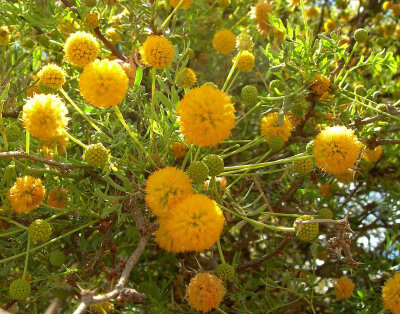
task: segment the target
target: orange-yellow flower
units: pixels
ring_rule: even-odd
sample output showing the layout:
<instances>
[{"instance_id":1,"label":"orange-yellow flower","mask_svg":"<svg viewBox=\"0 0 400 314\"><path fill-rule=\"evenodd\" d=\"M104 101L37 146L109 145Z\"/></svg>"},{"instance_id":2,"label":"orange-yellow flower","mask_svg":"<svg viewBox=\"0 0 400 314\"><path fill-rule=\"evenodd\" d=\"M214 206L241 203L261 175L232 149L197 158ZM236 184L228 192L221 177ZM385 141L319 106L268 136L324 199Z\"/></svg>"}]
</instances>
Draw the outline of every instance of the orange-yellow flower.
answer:
<instances>
[{"instance_id":1,"label":"orange-yellow flower","mask_svg":"<svg viewBox=\"0 0 400 314\"><path fill-rule=\"evenodd\" d=\"M261 133L265 138L267 142L273 137L281 137L285 143L287 142L291 134L292 124L289 118L285 115L280 119L278 113L274 112L273 113L269 113L262 119L261 124Z\"/></svg>"},{"instance_id":2,"label":"orange-yellow flower","mask_svg":"<svg viewBox=\"0 0 400 314\"><path fill-rule=\"evenodd\" d=\"M25 176L17 179L12 187L8 190L8 199L11 205L12 209L18 213L23 213L27 214L38 207L44 199L46 191L40 179L29 176Z\"/></svg>"},{"instance_id":3,"label":"orange-yellow flower","mask_svg":"<svg viewBox=\"0 0 400 314\"><path fill-rule=\"evenodd\" d=\"M50 190L48 195L47 204L50 206L57 208L65 208L69 199L65 188L61 188L57 187L55 188Z\"/></svg>"},{"instance_id":4,"label":"orange-yellow flower","mask_svg":"<svg viewBox=\"0 0 400 314\"><path fill-rule=\"evenodd\" d=\"M156 239L160 246L168 251L177 252L194 251L198 252L209 249L214 245L219 238L223 228L224 221L223 214L216 202L201 194L190 194L171 208L169 215L161 217L159 220L160 229L155 233Z\"/></svg>"},{"instance_id":5,"label":"orange-yellow flower","mask_svg":"<svg viewBox=\"0 0 400 314\"><path fill-rule=\"evenodd\" d=\"M175 205L187 195L193 193L193 189L188 175L181 170L173 167L167 167L153 173L147 180L146 193L145 200L154 215L161 216L169 214L170 208Z\"/></svg>"},{"instance_id":6,"label":"orange-yellow flower","mask_svg":"<svg viewBox=\"0 0 400 314\"><path fill-rule=\"evenodd\" d=\"M146 40L140 49L140 51L143 63L150 67L153 67L157 69L162 69L166 68L172 64L172 60L174 55L174 48L171 42L166 38L161 36L155 35L150 35Z\"/></svg>"},{"instance_id":7,"label":"orange-yellow flower","mask_svg":"<svg viewBox=\"0 0 400 314\"><path fill-rule=\"evenodd\" d=\"M129 80L125 72L119 63L105 59L103 60L96 60L84 68L84 69L80 76L79 81L80 92L85 100L95 107L106 108L117 106L124 99L128 89Z\"/></svg>"},{"instance_id":8,"label":"orange-yellow flower","mask_svg":"<svg viewBox=\"0 0 400 314\"><path fill-rule=\"evenodd\" d=\"M363 155L363 158L367 161L372 163L377 161L379 160L381 156L383 151L382 146L378 146L373 150L366 148Z\"/></svg>"},{"instance_id":9,"label":"orange-yellow flower","mask_svg":"<svg viewBox=\"0 0 400 314\"><path fill-rule=\"evenodd\" d=\"M180 8L181 9L185 9L189 8L192 2L192 0L184 0L181 5ZM170 0L170 2L171 6L175 8L178 4L179 4L180 0Z\"/></svg>"},{"instance_id":10,"label":"orange-yellow flower","mask_svg":"<svg viewBox=\"0 0 400 314\"><path fill-rule=\"evenodd\" d=\"M99 24L99 19L97 14L95 13L88 13L86 16L84 24L85 28L89 29L93 29L97 27Z\"/></svg>"},{"instance_id":11,"label":"orange-yellow flower","mask_svg":"<svg viewBox=\"0 0 400 314\"><path fill-rule=\"evenodd\" d=\"M344 126L336 126L332 127L328 127L317 135L314 141L314 146L313 153L316 163L323 171L331 173L335 175L344 173L347 169L352 168L359 157L362 145L359 141L354 133L351 129L348 129Z\"/></svg>"},{"instance_id":12,"label":"orange-yellow flower","mask_svg":"<svg viewBox=\"0 0 400 314\"><path fill-rule=\"evenodd\" d=\"M34 94L34 96L27 101L23 108L22 118L23 126L26 127L32 136L39 139L47 140L59 137L63 134L68 123L67 115L68 111L63 102L58 96L54 95Z\"/></svg>"},{"instance_id":13,"label":"orange-yellow flower","mask_svg":"<svg viewBox=\"0 0 400 314\"><path fill-rule=\"evenodd\" d=\"M316 74L311 81L312 85L311 84L311 89L319 95L324 95L329 90L330 86L330 79L325 76L320 74Z\"/></svg>"},{"instance_id":14,"label":"orange-yellow flower","mask_svg":"<svg viewBox=\"0 0 400 314\"><path fill-rule=\"evenodd\" d=\"M236 37L230 30L226 29L222 29L222 30L217 31L214 35L212 42L214 48L218 51L223 54L227 54L234 50L234 49L236 45Z\"/></svg>"},{"instance_id":15,"label":"orange-yellow flower","mask_svg":"<svg viewBox=\"0 0 400 314\"><path fill-rule=\"evenodd\" d=\"M185 136L187 142L195 144L202 147L206 147L216 145L229 136L231 131L234 126L235 118L234 114L235 110L228 95L218 89L205 85L193 89L183 97L178 106L177 110L179 117L180 130Z\"/></svg>"},{"instance_id":16,"label":"orange-yellow flower","mask_svg":"<svg viewBox=\"0 0 400 314\"><path fill-rule=\"evenodd\" d=\"M354 284L351 279L346 276L341 276L338 280L335 286L335 294L338 299L344 299L348 298L353 294L355 285Z\"/></svg>"},{"instance_id":17,"label":"orange-yellow flower","mask_svg":"<svg viewBox=\"0 0 400 314\"><path fill-rule=\"evenodd\" d=\"M178 87L184 86L184 87L188 88L192 87L195 84L197 80L195 72L191 69L186 67L181 70L181 71L177 73L177 80L181 79L180 80L178 84L177 83ZM184 71L186 71L184 75L183 76Z\"/></svg>"},{"instance_id":18,"label":"orange-yellow flower","mask_svg":"<svg viewBox=\"0 0 400 314\"><path fill-rule=\"evenodd\" d=\"M254 66L255 62L255 60L254 56L251 52L247 51L243 51L240 56L237 64L237 68L241 71L244 72L248 72L252 70ZM233 60L234 63L236 58L236 56Z\"/></svg>"},{"instance_id":19,"label":"orange-yellow flower","mask_svg":"<svg viewBox=\"0 0 400 314\"><path fill-rule=\"evenodd\" d=\"M98 55L99 51L99 44L93 35L89 33L83 32L76 32L69 37L66 42L64 46L65 57L68 62L77 67L83 67L96 59Z\"/></svg>"},{"instance_id":20,"label":"orange-yellow flower","mask_svg":"<svg viewBox=\"0 0 400 314\"><path fill-rule=\"evenodd\" d=\"M209 312L210 310L218 308L226 292L221 279L214 275L206 273L199 273L194 277L192 278L186 290L187 299L190 306L196 311Z\"/></svg>"},{"instance_id":21,"label":"orange-yellow flower","mask_svg":"<svg viewBox=\"0 0 400 314\"><path fill-rule=\"evenodd\" d=\"M187 146L182 143L178 142L173 142L171 145L171 149L177 159L185 157L186 154L188 149Z\"/></svg>"},{"instance_id":22,"label":"orange-yellow flower","mask_svg":"<svg viewBox=\"0 0 400 314\"><path fill-rule=\"evenodd\" d=\"M64 70L60 67L54 64L49 64L45 66L44 66L38 74L39 79L41 80L38 82L45 86L54 89L59 89L64 84L65 80L65 74Z\"/></svg>"},{"instance_id":23,"label":"orange-yellow flower","mask_svg":"<svg viewBox=\"0 0 400 314\"><path fill-rule=\"evenodd\" d=\"M395 314L399 314L400 312L400 273L396 273L395 275L387 280L382 288L382 298L384 305L385 309L390 310Z\"/></svg>"}]
</instances>

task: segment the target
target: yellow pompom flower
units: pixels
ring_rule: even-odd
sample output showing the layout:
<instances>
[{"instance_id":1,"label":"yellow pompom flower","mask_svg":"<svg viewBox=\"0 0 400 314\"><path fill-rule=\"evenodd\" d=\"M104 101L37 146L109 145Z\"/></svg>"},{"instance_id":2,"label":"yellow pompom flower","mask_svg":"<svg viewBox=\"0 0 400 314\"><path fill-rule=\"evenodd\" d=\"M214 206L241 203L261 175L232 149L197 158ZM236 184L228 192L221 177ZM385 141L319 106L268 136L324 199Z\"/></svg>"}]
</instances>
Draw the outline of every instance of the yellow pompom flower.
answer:
<instances>
[{"instance_id":1,"label":"yellow pompom flower","mask_svg":"<svg viewBox=\"0 0 400 314\"><path fill-rule=\"evenodd\" d=\"M177 74L177 80L181 79L179 83L176 85L179 87L183 86L187 88L189 88L193 86L196 83L197 79L195 72L192 69L185 67ZM186 72L183 76L183 74L186 70Z\"/></svg>"},{"instance_id":2,"label":"yellow pompom flower","mask_svg":"<svg viewBox=\"0 0 400 314\"><path fill-rule=\"evenodd\" d=\"M171 151L175 154L175 158L177 159L185 157L186 154L188 150L188 147L182 143L178 142L173 142L171 145Z\"/></svg>"},{"instance_id":3,"label":"yellow pompom flower","mask_svg":"<svg viewBox=\"0 0 400 314\"><path fill-rule=\"evenodd\" d=\"M185 136L187 142L195 144L202 147L208 147L218 144L229 136L235 122L235 118L234 114L235 110L228 95L218 89L205 85L193 89L183 97L178 106L177 112L179 116L178 122L180 125L180 130Z\"/></svg>"},{"instance_id":4,"label":"yellow pompom flower","mask_svg":"<svg viewBox=\"0 0 400 314\"><path fill-rule=\"evenodd\" d=\"M106 30L106 36L109 41L113 44L115 45L116 44L121 40L121 36L120 35L115 28L111 27Z\"/></svg>"},{"instance_id":5,"label":"yellow pompom flower","mask_svg":"<svg viewBox=\"0 0 400 314\"><path fill-rule=\"evenodd\" d=\"M316 93L319 95L323 95L324 94L329 90L330 86L330 79L325 76L320 74L316 74L311 81L312 84L310 88Z\"/></svg>"},{"instance_id":6,"label":"yellow pompom flower","mask_svg":"<svg viewBox=\"0 0 400 314\"><path fill-rule=\"evenodd\" d=\"M291 134L292 124L289 118L285 114L280 125L279 121L279 114L275 112L269 113L262 119L261 124L261 133L265 138L267 142L273 137L281 137L285 143L287 142Z\"/></svg>"},{"instance_id":7,"label":"yellow pompom flower","mask_svg":"<svg viewBox=\"0 0 400 314\"><path fill-rule=\"evenodd\" d=\"M79 83L80 92L85 100L95 107L106 108L117 106L124 99L128 89L129 80L125 72L119 63L105 59L103 60L96 60L84 68L83 72L80 74Z\"/></svg>"},{"instance_id":8,"label":"yellow pompom flower","mask_svg":"<svg viewBox=\"0 0 400 314\"><path fill-rule=\"evenodd\" d=\"M213 37L212 43L214 48L219 52L223 54L228 54L233 51L236 45L236 37L230 30L226 29L223 29L216 32Z\"/></svg>"},{"instance_id":9,"label":"yellow pompom flower","mask_svg":"<svg viewBox=\"0 0 400 314\"><path fill-rule=\"evenodd\" d=\"M31 135L38 139L45 140L56 138L62 135L68 123L68 119L67 117L68 111L64 103L58 96L50 94L49 95L41 94L35 94L32 98L28 99L23 108L22 118L23 126L27 128Z\"/></svg>"},{"instance_id":10,"label":"yellow pompom flower","mask_svg":"<svg viewBox=\"0 0 400 314\"><path fill-rule=\"evenodd\" d=\"M264 25L268 23L269 21L268 14L273 12L272 11L272 6L266 1L260 0L252 9L252 18L259 24Z\"/></svg>"},{"instance_id":11,"label":"yellow pompom flower","mask_svg":"<svg viewBox=\"0 0 400 314\"><path fill-rule=\"evenodd\" d=\"M334 20L330 19L329 19L324 23L324 27L326 31L332 31L336 28L336 24Z\"/></svg>"},{"instance_id":12,"label":"yellow pompom flower","mask_svg":"<svg viewBox=\"0 0 400 314\"><path fill-rule=\"evenodd\" d=\"M7 26L3 26L1 27L0 28L0 45L4 45L9 43L10 39L10 34L9 30Z\"/></svg>"},{"instance_id":13,"label":"yellow pompom flower","mask_svg":"<svg viewBox=\"0 0 400 314\"><path fill-rule=\"evenodd\" d=\"M147 180L147 185L145 190L146 194L145 200L154 215L161 216L169 214L170 208L189 194L193 194L193 189L188 175L181 170L173 167L167 167L153 173Z\"/></svg>"},{"instance_id":14,"label":"yellow pompom flower","mask_svg":"<svg viewBox=\"0 0 400 314\"><path fill-rule=\"evenodd\" d=\"M44 66L38 74L39 79L41 84L47 87L54 89L58 89L62 87L62 86L65 82L65 74L64 70L60 67L54 64L49 64L45 66Z\"/></svg>"},{"instance_id":15,"label":"yellow pompom flower","mask_svg":"<svg viewBox=\"0 0 400 314\"><path fill-rule=\"evenodd\" d=\"M83 67L96 59L98 55L99 51L99 44L93 35L85 32L76 32L69 37L66 42L64 46L65 57L68 62L77 67Z\"/></svg>"},{"instance_id":16,"label":"yellow pompom flower","mask_svg":"<svg viewBox=\"0 0 400 314\"><path fill-rule=\"evenodd\" d=\"M166 38L161 36L155 35L150 35L146 40L140 49L142 60L144 64L150 67L153 67L157 69L162 69L166 68L172 64L172 60L174 55L174 48L171 42Z\"/></svg>"},{"instance_id":17,"label":"yellow pompom flower","mask_svg":"<svg viewBox=\"0 0 400 314\"><path fill-rule=\"evenodd\" d=\"M85 28L89 29L93 29L97 27L98 27L99 23L99 19L97 14L95 13L88 13L86 16L84 24Z\"/></svg>"},{"instance_id":18,"label":"yellow pompom flower","mask_svg":"<svg viewBox=\"0 0 400 314\"><path fill-rule=\"evenodd\" d=\"M237 65L237 67L240 71L247 72L251 71L253 69L255 62L255 58L253 54L251 52L247 51L243 51L240 56ZM234 63L236 58L236 56L233 60Z\"/></svg>"},{"instance_id":19,"label":"yellow pompom flower","mask_svg":"<svg viewBox=\"0 0 400 314\"><path fill-rule=\"evenodd\" d=\"M180 8L181 9L186 9L190 7L191 6L192 0L184 0L181 5ZM179 4L180 0L170 0L170 2L171 6L175 8L178 4Z\"/></svg>"},{"instance_id":20,"label":"yellow pompom flower","mask_svg":"<svg viewBox=\"0 0 400 314\"><path fill-rule=\"evenodd\" d=\"M353 294L355 286L351 279L346 276L343 276L338 279L336 284L335 287L335 294L338 299L344 299L348 298Z\"/></svg>"},{"instance_id":21,"label":"yellow pompom flower","mask_svg":"<svg viewBox=\"0 0 400 314\"><path fill-rule=\"evenodd\" d=\"M396 273L395 275L387 280L382 288L382 299L384 304L384 308L393 312L393 314L399 314L400 312L400 273Z\"/></svg>"},{"instance_id":22,"label":"yellow pompom flower","mask_svg":"<svg viewBox=\"0 0 400 314\"><path fill-rule=\"evenodd\" d=\"M316 6L312 7L306 10L306 17L308 18L312 18L318 15L319 14L319 10Z\"/></svg>"},{"instance_id":23,"label":"yellow pompom flower","mask_svg":"<svg viewBox=\"0 0 400 314\"><path fill-rule=\"evenodd\" d=\"M336 177L338 181L344 184L347 184L354 180L355 173L353 169L347 169L344 173L336 174Z\"/></svg>"},{"instance_id":24,"label":"yellow pompom flower","mask_svg":"<svg viewBox=\"0 0 400 314\"><path fill-rule=\"evenodd\" d=\"M194 277L192 278L186 290L187 300L189 305L196 311L209 312L210 310L218 308L218 307L226 293L222 280L216 276L211 274L205 273L199 273Z\"/></svg>"},{"instance_id":25,"label":"yellow pompom flower","mask_svg":"<svg viewBox=\"0 0 400 314\"><path fill-rule=\"evenodd\" d=\"M156 240L163 249L174 252L196 251L198 252L209 249L214 245L219 238L223 228L224 220L223 214L216 202L201 194L190 194L170 209L169 215L159 218L160 231L156 231Z\"/></svg>"},{"instance_id":26,"label":"yellow pompom flower","mask_svg":"<svg viewBox=\"0 0 400 314\"><path fill-rule=\"evenodd\" d=\"M375 162L379 160L381 156L383 151L382 146L378 146L373 150L366 148L363 155L363 158L367 161L371 163Z\"/></svg>"},{"instance_id":27,"label":"yellow pompom flower","mask_svg":"<svg viewBox=\"0 0 400 314\"><path fill-rule=\"evenodd\" d=\"M18 213L23 213L27 214L38 207L44 199L46 191L40 179L29 176L25 176L17 179L12 187L8 190L8 199L11 205L12 209Z\"/></svg>"},{"instance_id":28,"label":"yellow pompom flower","mask_svg":"<svg viewBox=\"0 0 400 314\"><path fill-rule=\"evenodd\" d=\"M324 171L335 175L344 173L348 168L352 168L359 157L362 145L359 141L354 133L352 129L348 129L344 126L335 126L333 127L328 127L317 135L314 141L314 146L313 153L317 165Z\"/></svg>"}]
</instances>

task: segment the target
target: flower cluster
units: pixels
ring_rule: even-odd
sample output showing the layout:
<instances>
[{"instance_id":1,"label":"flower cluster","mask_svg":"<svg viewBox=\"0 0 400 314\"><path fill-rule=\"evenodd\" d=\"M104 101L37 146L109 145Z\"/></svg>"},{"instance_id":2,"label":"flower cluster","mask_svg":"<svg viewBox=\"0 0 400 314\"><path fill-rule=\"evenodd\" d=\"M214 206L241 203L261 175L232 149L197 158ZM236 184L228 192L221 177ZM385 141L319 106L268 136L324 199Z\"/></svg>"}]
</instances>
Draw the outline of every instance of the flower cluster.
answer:
<instances>
[{"instance_id":1,"label":"flower cluster","mask_svg":"<svg viewBox=\"0 0 400 314\"><path fill-rule=\"evenodd\" d=\"M69 36L64 46L65 57L68 62L77 67L81 68L88 64L92 62L97 58L99 51L99 44L93 35L85 32L77 32Z\"/></svg>"},{"instance_id":2,"label":"flower cluster","mask_svg":"<svg viewBox=\"0 0 400 314\"><path fill-rule=\"evenodd\" d=\"M287 142L291 134L292 124L289 118L285 114L283 117L279 117L279 114L275 112L266 115L261 121L261 133L265 138L267 142L274 137L280 137L285 142Z\"/></svg>"},{"instance_id":3,"label":"flower cluster","mask_svg":"<svg viewBox=\"0 0 400 314\"><path fill-rule=\"evenodd\" d=\"M215 33L212 41L213 47L219 52L223 54L228 54L233 51L236 45L236 37L231 31L227 29L222 29L224 30L220 30Z\"/></svg>"},{"instance_id":4,"label":"flower cluster","mask_svg":"<svg viewBox=\"0 0 400 314\"><path fill-rule=\"evenodd\" d=\"M11 205L12 209L18 213L24 213L28 214L33 210L39 207L39 206L44 199L46 191L40 179L29 176L25 176L17 179L13 186L9 189L8 194L8 199Z\"/></svg>"},{"instance_id":5,"label":"flower cluster","mask_svg":"<svg viewBox=\"0 0 400 314\"><path fill-rule=\"evenodd\" d=\"M171 42L166 38L161 36L155 35L150 35L146 40L140 49L141 54L143 63L148 66L157 69L162 69L166 68L172 64L172 60L174 56L174 48Z\"/></svg>"},{"instance_id":6,"label":"flower cluster","mask_svg":"<svg viewBox=\"0 0 400 314\"><path fill-rule=\"evenodd\" d=\"M338 299L344 299L348 298L353 294L355 285L354 284L351 279L346 276L343 276L338 279L336 284L335 287L335 294Z\"/></svg>"}]
</instances>

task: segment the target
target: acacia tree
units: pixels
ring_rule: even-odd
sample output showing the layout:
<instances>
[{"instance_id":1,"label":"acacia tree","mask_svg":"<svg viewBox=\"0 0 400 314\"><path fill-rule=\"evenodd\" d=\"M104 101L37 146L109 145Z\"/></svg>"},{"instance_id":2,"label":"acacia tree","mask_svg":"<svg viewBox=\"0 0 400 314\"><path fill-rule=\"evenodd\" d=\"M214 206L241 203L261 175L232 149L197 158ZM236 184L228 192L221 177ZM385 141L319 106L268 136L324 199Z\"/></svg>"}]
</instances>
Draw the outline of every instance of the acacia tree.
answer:
<instances>
[{"instance_id":1,"label":"acacia tree","mask_svg":"<svg viewBox=\"0 0 400 314\"><path fill-rule=\"evenodd\" d=\"M400 313L400 276L398 271L398 180L399 66L398 46L400 5L385 1L309 1L191 0L149 1L125 0L23 1L0 1L0 134L0 265L0 308L10 312L82 313L137 312L159 313L209 311L225 313L325 313L337 312Z\"/></svg>"}]
</instances>

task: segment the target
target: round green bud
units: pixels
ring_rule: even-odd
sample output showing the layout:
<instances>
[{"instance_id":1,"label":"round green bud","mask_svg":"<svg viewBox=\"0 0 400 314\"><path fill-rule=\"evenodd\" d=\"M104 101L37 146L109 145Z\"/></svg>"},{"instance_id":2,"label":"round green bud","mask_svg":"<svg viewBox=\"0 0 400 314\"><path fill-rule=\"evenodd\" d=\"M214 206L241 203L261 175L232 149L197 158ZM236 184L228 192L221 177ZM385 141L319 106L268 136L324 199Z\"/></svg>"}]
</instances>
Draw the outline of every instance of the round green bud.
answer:
<instances>
[{"instance_id":1,"label":"round green bud","mask_svg":"<svg viewBox=\"0 0 400 314\"><path fill-rule=\"evenodd\" d=\"M301 225L301 227L299 230L299 224L297 224L301 221L309 221L315 219L311 216L307 215L303 215L303 216L298 217L294 223L293 226L294 227L296 236L301 240L306 241L311 241L317 237L319 231L319 227L318 223L305 224Z\"/></svg>"},{"instance_id":2,"label":"round green bud","mask_svg":"<svg viewBox=\"0 0 400 314\"><path fill-rule=\"evenodd\" d=\"M354 34L354 39L359 43L363 43L367 42L368 38L368 32L365 30L361 28L359 29L357 29Z\"/></svg>"},{"instance_id":3,"label":"round green bud","mask_svg":"<svg viewBox=\"0 0 400 314\"><path fill-rule=\"evenodd\" d=\"M275 89L279 91L279 92L283 92L285 88L285 86L283 82L277 79L272 81L271 81L269 85L269 89L271 94L276 94L276 93Z\"/></svg>"},{"instance_id":4,"label":"round green bud","mask_svg":"<svg viewBox=\"0 0 400 314\"><path fill-rule=\"evenodd\" d=\"M29 282L21 278L22 279L17 279L12 282L9 287L9 294L12 299L15 300L19 301L24 300L29 297L29 296L31 292L31 286Z\"/></svg>"},{"instance_id":5,"label":"round green bud","mask_svg":"<svg viewBox=\"0 0 400 314\"><path fill-rule=\"evenodd\" d=\"M242 99L247 103L252 104L257 102L258 100L258 92L256 87L251 85L247 85L242 88L241 95Z\"/></svg>"},{"instance_id":6,"label":"round green bud","mask_svg":"<svg viewBox=\"0 0 400 314\"><path fill-rule=\"evenodd\" d=\"M209 170L209 175L212 176L216 176L223 172L224 168L224 163L223 159L219 156L214 154L210 154L203 158L203 161L207 166Z\"/></svg>"},{"instance_id":7,"label":"round green bud","mask_svg":"<svg viewBox=\"0 0 400 314\"><path fill-rule=\"evenodd\" d=\"M388 106L385 104L378 104L376 108L381 111L386 112L388 111Z\"/></svg>"},{"instance_id":8,"label":"round green bud","mask_svg":"<svg viewBox=\"0 0 400 314\"><path fill-rule=\"evenodd\" d=\"M15 142L21 138L21 129L17 123L11 123L5 127L5 132L7 139L8 142Z\"/></svg>"},{"instance_id":9,"label":"round green bud","mask_svg":"<svg viewBox=\"0 0 400 314\"><path fill-rule=\"evenodd\" d=\"M313 140L309 142L306 146L306 150L307 154L312 155L313 153L314 146L314 142Z\"/></svg>"},{"instance_id":10,"label":"round green bud","mask_svg":"<svg viewBox=\"0 0 400 314\"><path fill-rule=\"evenodd\" d=\"M33 47L35 43L33 39L31 38L27 38L23 41L22 45L27 48L31 48Z\"/></svg>"},{"instance_id":11,"label":"round green bud","mask_svg":"<svg viewBox=\"0 0 400 314\"><path fill-rule=\"evenodd\" d=\"M58 250L51 252L49 259L50 259L50 264L56 267L58 267L64 264L66 258L64 253L62 251Z\"/></svg>"},{"instance_id":12,"label":"round green bud","mask_svg":"<svg viewBox=\"0 0 400 314\"><path fill-rule=\"evenodd\" d=\"M226 8L230 6L231 2L230 0L218 0L218 5L223 8Z\"/></svg>"},{"instance_id":13,"label":"round green bud","mask_svg":"<svg viewBox=\"0 0 400 314\"><path fill-rule=\"evenodd\" d=\"M38 242L45 242L50 238L52 231L52 229L49 223L44 220L40 219L37 219L31 223L28 229L29 236L30 236L32 240L35 244Z\"/></svg>"},{"instance_id":14,"label":"round green bud","mask_svg":"<svg viewBox=\"0 0 400 314\"><path fill-rule=\"evenodd\" d=\"M304 175L306 175L312 172L314 168L314 159L312 158L308 158L310 159L305 159L297 160L293 161L293 169L298 173Z\"/></svg>"},{"instance_id":15,"label":"round green bud","mask_svg":"<svg viewBox=\"0 0 400 314\"><path fill-rule=\"evenodd\" d=\"M202 161L194 161L188 168L187 173L192 181L196 184L201 183L205 180L206 180L208 176L209 170L206 164Z\"/></svg>"},{"instance_id":16,"label":"round green bud","mask_svg":"<svg viewBox=\"0 0 400 314\"><path fill-rule=\"evenodd\" d=\"M333 218L333 214L331 210L327 208L321 208L323 209L319 210L318 215L318 219L331 219Z\"/></svg>"},{"instance_id":17,"label":"round green bud","mask_svg":"<svg viewBox=\"0 0 400 314\"><path fill-rule=\"evenodd\" d=\"M88 163L90 166L95 167L101 166L108 161L108 151L102 143L92 144L87 147L85 153L85 159Z\"/></svg>"},{"instance_id":18,"label":"round green bud","mask_svg":"<svg viewBox=\"0 0 400 314\"><path fill-rule=\"evenodd\" d=\"M366 90L364 86L365 85L357 85L354 90L354 93L361 96L365 96L366 94Z\"/></svg>"},{"instance_id":19,"label":"round green bud","mask_svg":"<svg viewBox=\"0 0 400 314\"><path fill-rule=\"evenodd\" d=\"M304 119L305 113L306 113L307 105L305 102L296 102L292 108L291 111L293 114L302 119Z\"/></svg>"},{"instance_id":20,"label":"round green bud","mask_svg":"<svg viewBox=\"0 0 400 314\"><path fill-rule=\"evenodd\" d=\"M250 35L241 33L238 37L237 35L237 48L241 51L246 51L244 50L250 51L253 49L254 45L252 38Z\"/></svg>"},{"instance_id":21,"label":"round green bud","mask_svg":"<svg viewBox=\"0 0 400 314\"><path fill-rule=\"evenodd\" d=\"M215 26L219 27L220 26L222 25L223 21L224 20L220 17L217 17L214 21Z\"/></svg>"},{"instance_id":22,"label":"round green bud","mask_svg":"<svg viewBox=\"0 0 400 314\"><path fill-rule=\"evenodd\" d=\"M269 148L273 151L277 151L283 148L283 147L285 143L283 139L279 136L273 136L275 137L271 137L268 142Z\"/></svg>"},{"instance_id":23,"label":"round green bud","mask_svg":"<svg viewBox=\"0 0 400 314\"><path fill-rule=\"evenodd\" d=\"M219 264L216 270L216 275L221 279L224 281L230 281L234 278L235 272L235 270L233 266L225 263L221 264Z\"/></svg>"},{"instance_id":24,"label":"round green bud","mask_svg":"<svg viewBox=\"0 0 400 314\"><path fill-rule=\"evenodd\" d=\"M45 47L49 47L50 43L50 37L46 35L42 35L40 36L39 36L38 40L41 45Z\"/></svg>"},{"instance_id":25,"label":"round green bud","mask_svg":"<svg viewBox=\"0 0 400 314\"><path fill-rule=\"evenodd\" d=\"M343 111L340 115L340 120L345 123L347 123L350 119L351 114L350 111Z\"/></svg>"},{"instance_id":26,"label":"round green bud","mask_svg":"<svg viewBox=\"0 0 400 314\"><path fill-rule=\"evenodd\" d=\"M190 48L189 47L185 55L185 58L192 59L195 55L194 50Z\"/></svg>"}]
</instances>

